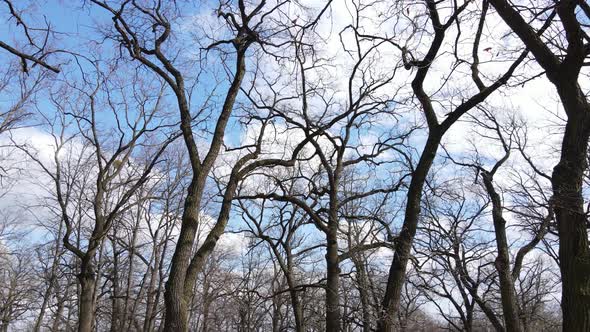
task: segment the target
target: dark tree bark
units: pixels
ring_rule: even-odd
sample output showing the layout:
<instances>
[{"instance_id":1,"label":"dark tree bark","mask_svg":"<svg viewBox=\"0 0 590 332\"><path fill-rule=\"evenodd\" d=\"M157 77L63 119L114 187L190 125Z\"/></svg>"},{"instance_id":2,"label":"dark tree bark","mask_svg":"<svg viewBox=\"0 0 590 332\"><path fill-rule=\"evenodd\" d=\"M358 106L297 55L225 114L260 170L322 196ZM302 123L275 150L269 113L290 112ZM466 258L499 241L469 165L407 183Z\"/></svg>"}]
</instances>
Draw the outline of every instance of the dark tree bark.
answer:
<instances>
[{"instance_id":1,"label":"dark tree bark","mask_svg":"<svg viewBox=\"0 0 590 332\"><path fill-rule=\"evenodd\" d=\"M578 83L578 77L588 53L588 44L584 42L586 38L579 17L588 17L587 3L573 0L566 0L555 3L555 10L563 28L567 45L563 49L563 54L555 54L540 37L538 32L529 25L513 5L504 0L489 0L499 15L531 52L541 67L545 70L547 77L556 88L567 117L562 143L560 159L553 171L552 178L554 209L558 227L559 245L559 259L562 281L562 291L563 331L590 331L590 250L588 241L587 220L584 210L584 199L582 193L583 177L587 167L588 140L590 136L590 106L586 97ZM546 24L550 24L554 15L546 17ZM582 13L577 13L578 5L582 8Z\"/></svg>"},{"instance_id":2,"label":"dark tree bark","mask_svg":"<svg viewBox=\"0 0 590 332\"><path fill-rule=\"evenodd\" d=\"M53 32L51 30L48 22L47 26L42 28L38 27L31 27L24 21L20 12L15 7L12 0L4 0L9 12L9 14L16 22L16 26L21 28L27 42L28 46L32 47L34 51L30 52L26 52L18 49L0 40L0 47L10 53L20 58L23 72L27 73L29 69L27 64L27 60L33 63L32 67L39 65L55 73L60 73L59 67L49 64L45 58L53 52L48 49L48 39ZM44 36L37 41L33 36L33 31L35 32L44 31Z\"/></svg>"},{"instance_id":3,"label":"dark tree bark","mask_svg":"<svg viewBox=\"0 0 590 332\"><path fill-rule=\"evenodd\" d=\"M328 231L326 235L327 246L326 257L327 269L326 292L326 332L335 332L340 331L340 326L341 322L340 317L340 298L339 294L340 284L340 271L338 253L338 244L337 240L338 228L338 217L335 215L330 218L328 225ZM335 214L337 210L337 206L332 208Z\"/></svg>"},{"instance_id":4,"label":"dark tree bark","mask_svg":"<svg viewBox=\"0 0 590 332\"><path fill-rule=\"evenodd\" d=\"M227 8L228 4L222 4L218 11L219 16L225 20L235 35L233 39L216 41L207 48L207 52L223 45L230 45L235 53L235 65L229 87L218 117L214 122L214 128L209 147L202 159L200 150L193 133L193 117L184 75L175 65L173 60L165 55L164 46L171 33L171 24L167 19L160 4L147 8L133 1L129 15L145 16L156 27L160 27L162 31L152 38L152 45L146 46L139 42L138 34L143 33L133 29L133 25L128 24L124 11L127 1L118 9L105 2L93 0L93 3L105 9L113 15L113 22L119 36L121 45L128 50L131 57L145 66L164 80L175 94L180 118L180 129L189 156L192 173L192 177L185 200L180 231L171 264L169 277L166 283L165 300L166 309L164 331L188 331L188 308L197 277L226 227L235 190L240 179L255 167L246 164L258 157L259 149L243 157L234 165L231 178L223 193L223 200L216 223L202 244L194 252L195 237L199 226L202 201L206 182L224 143L225 132L246 71L246 53L252 44L260 42L258 33L254 31L270 13L279 9L284 3L276 5L267 12L262 12L267 2L263 1L247 12L245 1L239 1L238 8Z\"/></svg>"},{"instance_id":5,"label":"dark tree bark","mask_svg":"<svg viewBox=\"0 0 590 332\"><path fill-rule=\"evenodd\" d=\"M412 88L422 107L429 129L427 141L421 153L419 161L413 172L406 199L405 215L402 228L396 240L394 256L390 267L386 290L382 304L382 311L378 327L378 331L385 332L394 331L395 318L399 309L401 293L405 279L407 266L411 253L413 240L415 236L420 214L420 206L422 198L422 192L427 176L435 158L442 138L451 126L462 116L484 100L491 94L507 82L516 68L522 61L526 54L522 54L501 77L492 84L488 86L483 85L478 75L477 62L472 68L474 82L480 91L447 114L445 120L439 123L432 101L423 86L433 62L441 50L448 28L456 22L468 3L466 3L459 7L455 6L454 11L447 21L443 23L440 19L436 1L427 0L426 4L434 32L434 37L427 53L422 61L408 61L404 54L404 61L407 68L417 66L416 74L412 82ZM475 54L478 49L477 41L473 46Z\"/></svg>"},{"instance_id":6,"label":"dark tree bark","mask_svg":"<svg viewBox=\"0 0 590 332\"><path fill-rule=\"evenodd\" d=\"M77 276L80 283L80 288L78 324L78 332L89 332L93 331L94 317L96 310L95 296L96 282L96 275L94 265L89 259L93 259L93 254L87 261L83 261L80 267L81 273Z\"/></svg>"}]
</instances>

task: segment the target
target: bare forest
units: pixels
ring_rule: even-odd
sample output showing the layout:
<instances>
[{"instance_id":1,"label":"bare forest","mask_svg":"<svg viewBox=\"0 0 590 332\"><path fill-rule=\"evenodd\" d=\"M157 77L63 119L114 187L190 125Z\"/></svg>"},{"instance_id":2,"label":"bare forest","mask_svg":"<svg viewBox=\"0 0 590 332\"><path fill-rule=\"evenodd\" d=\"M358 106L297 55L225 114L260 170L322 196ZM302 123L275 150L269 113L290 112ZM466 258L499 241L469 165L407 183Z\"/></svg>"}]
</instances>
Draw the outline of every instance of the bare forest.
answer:
<instances>
[{"instance_id":1,"label":"bare forest","mask_svg":"<svg viewBox=\"0 0 590 332\"><path fill-rule=\"evenodd\" d=\"M588 146L590 131L590 4L583 0L0 0L0 175L0 331L282 332L504 331L511 332L590 331L590 178Z\"/></svg>"}]
</instances>

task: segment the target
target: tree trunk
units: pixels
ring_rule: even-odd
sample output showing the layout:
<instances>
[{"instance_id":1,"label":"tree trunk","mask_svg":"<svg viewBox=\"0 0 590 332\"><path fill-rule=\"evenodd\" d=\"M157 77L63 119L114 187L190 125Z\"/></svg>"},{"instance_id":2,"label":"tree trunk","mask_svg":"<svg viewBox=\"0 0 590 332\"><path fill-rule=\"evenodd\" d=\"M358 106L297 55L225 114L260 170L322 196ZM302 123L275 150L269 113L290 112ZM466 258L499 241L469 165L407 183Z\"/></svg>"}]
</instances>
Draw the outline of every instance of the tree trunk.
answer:
<instances>
[{"instance_id":1,"label":"tree trunk","mask_svg":"<svg viewBox=\"0 0 590 332\"><path fill-rule=\"evenodd\" d=\"M280 300L278 296L274 296L272 299L272 306L273 310L271 320L272 328L272 332L280 332L281 330L281 326L280 307L281 305L279 301Z\"/></svg>"},{"instance_id":2,"label":"tree trunk","mask_svg":"<svg viewBox=\"0 0 590 332\"><path fill-rule=\"evenodd\" d=\"M556 217L560 242L559 255L562 280L563 331L590 331L590 255L588 239L588 223L584 211L584 201L582 190L584 173L587 168L587 153L590 128L590 109L583 95L577 86L572 89L571 84L563 84L563 87L558 89L568 117L562 144L561 159L553 170L552 181ZM575 97L570 95L576 90L580 92Z\"/></svg>"},{"instance_id":3,"label":"tree trunk","mask_svg":"<svg viewBox=\"0 0 590 332\"><path fill-rule=\"evenodd\" d=\"M65 305L65 301L68 297L68 290L69 288L66 284L65 293L62 297L57 296L57 307L53 320L52 326L50 331L53 332L58 332L62 323L61 323L63 312ZM68 331L67 327L65 330Z\"/></svg>"},{"instance_id":4,"label":"tree trunk","mask_svg":"<svg viewBox=\"0 0 590 332\"><path fill-rule=\"evenodd\" d=\"M140 208L137 212L136 222L133 229L132 237L130 245L128 269L127 275L126 286L125 298L124 300L122 318L120 315L120 325L121 329L125 329L129 321L129 330L132 325L132 322L135 320L133 316L129 317L130 311L135 308L131 308L130 301L132 297L131 291L133 286L134 267L134 262L138 229L142 216ZM143 287L139 291L139 296L143 295L142 294Z\"/></svg>"},{"instance_id":5,"label":"tree trunk","mask_svg":"<svg viewBox=\"0 0 590 332\"><path fill-rule=\"evenodd\" d=\"M149 286L147 290L147 298L145 318L144 320L143 331L150 332L153 330L154 313L156 310L162 281L159 277L159 271L161 274L162 262L167 250L167 245L168 241L164 241L163 248L160 248L157 242L159 230L156 233L153 247L154 257L154 262L153 267L150 268L150 277ZM164 238L168 237L168 227L164 231ZM156 282L158 279L158 286L156 289Z\"/></svg>"},{"instance_id":6,"label":"tree trunk","mask_svg":"<svg viewBox=\"0 0 590 332\"><path fill-rule=\"evenodd\" d=\"M166 310L165 317L164 331L169 332L181 332L188 331L188 304L185 295L185 285L186 275L192 255L194 241L198 226L198 216L202 191L197 179L194 175L185 200L181 229L177 244L172 260L169 277L165 285L165 306Z\"/></svg>"},{"instance_id":7,"label":"tree trunk","mask_svg":"<svg viewBox=\"0 0 590 332\"><path fill-rule=\"evenodd\" d=\"M498 253L495 263L499 278L502 307L504 316L505 330L517 332L523 331L519 316L519 307L510 265L509 248L506 232L506 221L503 217L501 199L499 195L496 191L493 184L493 175L483 171L482 177L486 190L492 202L492 215Z\"/></svg>"},{"instance_id":8,"label":"tree trunk","mask_svg":"<svg viewBox=\"0 0 590 332\"><path fill-rule=\"evenodd\" d=\"M584 199L582 191L584 173L587 168L587 153L590 128L590 107L586 96L578 84L578 78L587 56L587 47L584 33L577 17L578 1L560 1L556 3L555 9L565 29L565 38L568 44L565 56L557 56L538 36L538 32L520 15L518 10L506 0L491 0L490 2L507 25L513 30L532 53L539 64L545 71L548 78L556 87L567 116L567 121L562 143L560 161L554 168L552 176L553 202L559 237L559 259L562 281L562 291L563 331L590 331L590 251L588 245L587 221L584 212Z\"/></svg>"},{"instance_id":9,"label":"tree trunk","mask_svg":"<svg viewBox=\"0 0 590 332\"><path fill-rule=\"evenodd\" d=\"M240 90L241 83L245 73L245 53L250 41L237 47L236 69L234 77L225 99L221 113L217 121L213 138L210 148L203 162L196 160L191 160L193 175L185 201L180 234L172 260L169 279L166 283L165 300L166 311L164 332L183 332L188 330L188 305L197 276L225 228L229 214L236 184L233 184L233 189L225 188L224 201L217 222L203 244L193 257L193 247L198 225L198 218L204 186L207 178L221 147L226 126L233 109L234 102ZM196 145L192 133L192 119L187 100L182 89L175 91L177 95L181 117L181 127L186 145L193 159L198 156Z\"/></svg>"},{"instance_id":10,"label":"tree trunk","mask_svg":"<svg viewBox=\"0 0 590 332\"><path fill-rule=\"evenodd\" d=\"M294 280L293 265L294 267L292 251L290 245L284 245L284 248L286 256L286 267L281 262L281 268L286 270L282 272L284 272L286 281L289 288L289 292L290 298L295 324L295 332L304 332L303 310L301 302L299 296L298 291L295 290L296 285L296 281ZM272 250L279 261L280 254L275 246L271 246Z\"/></svg>"},{"instance_id":11,"label":"tree trunk","mask_svg":"<svg viewBox=\"0 0 590 332\"><path fill-rule=\"evenodd\" d=\"M419 219L422 190L428 173L431 167L436 155L442 135L437 132L433 132L432 128L417 166L412 177L407 196L405 215L403 226L397 239L396 240L394 257L390 268L385 295L382 305L382 311L377 330L381 332L392 332L395 328L395 318L399 309L401 294L405 280L407 264L409 260L414 236L415 236Z\"/></svg>"},{"instance_id":12,"label":"tree trunk","mask_svg":"<svg viewBox=\"0 0 590 332\"><path fill-rule=\"evenodd\" d=\"M208 332L209 330L209 325L208 323L209 321L210 305L212 301L210 298L209 290L210 286L209 279L207 275L207 273L205 273L205 275L203 279L203 300L202 298L203 304L203 310L202 314L203 318L202 328L201 331L204 332Z\"/></svg>"},{"instance_id":13,"label":"tree trunk","mask_svg":"<svg viewBox=\"0 0 590 332\"><path fill-rule=\"evenodd\" d=\"M53 289L53 284L56 282L54 274L54 269L52 265L52 271L50 277L49 284L44 293L43 298L42 304L39 310L39 314L35 322L35 324L33 330L35 332L39 332L42 324L43 323L44 315L48 305ZM55 267L56 263L54 260L54 265Z\"/></svg>"},{"instance_id":14,"label":"tree trunk","mask_svg":"<svg viewBox=\"0 0 590 332\"><path fill-rule=\"evenodd\" d=\"M326 332L340 332L340 315L339 292L339 277L340 273L338 253L337 233L338 229L335 221L333 219L329 226L329 232L327 235L327 248L326 259L327 265L326 298Z\"/></svg>"},{"instance_id":15,"label":"tree trunk","mask_svg":"<svg viewBox=\"0 0 590 332\"><path fill-rule=\"evenodd\" d=\"M79 276L81 293L80 291L79 308L79 313L78 332L93 332L93 324L95 313L95 305L94 296L96 281L96 277L91 265L86 268L82 268L84 272L81 272Z\"/></svg>"},{"instance_id":16,"label":"tree trunk","mask_svg":"<svg viewBox=\"0 0 590 332\"><path fill-rule=\"evenodd\" d=\"M143 331L148 332L152 332L152 317L155 305L154 300L156 271L157 262L154 267L150 267L151 273L149 284L147 291L146 310L143 327Z\"/></svg>"},{"instance_id":17,"label":"tree trunk","mask_svg":"<svg viewBox=\"0 0 590 332\"><path fill-rule=\"evenodd\" d=\"M360 300L361 300L362 312L363 332L370 332L372 323L370 312L370 297L368 293L368 281L367 274L365 269L364 262L360 256L361 255L352 255L351 258L355 267L357 275L357 282Z\"/></svg>"},{"instance_id":18,"label":"tree trunk","mask_svg":"<svg viewBox=\"0 0 590 332\"><path fill-rule=\"evenodd\" d=\"M40 331L40 328L43 322L45 312L55 285L57 282L57 278L56 274L59 263L61 256L61 241L62 235L63 223L60 223L58 229L57 235L55 240L55 244L54 255L50 272L48 286L44 294L43 300L33 331L36 332Z\"/></svg>"},{"instance_id":19,"label":"tree trunk","mask_svg":"<svg viewBox=\"0 0 590 332\"><path fill-rule=\"evenodd\" d=\"M120 292L119 269L120 269L119 262L119 255L117 252L116 240L113 237L112 242L112 248L114 255L113 259L112 280L112 288L111 311L111 322L110 331L115 332L119 331L122 323L121 319ZM116 228L113 228L113 236L116 236Z\"/></svg>"},{"instance_id":20,"label":"tree trunk","mask_svg":"<svg viewBox=\"0 0 590 332\"><path fill-rule=\"evenodd\" d=\"M295 323L295 331L298 332L304 332L303 312L297 291L296 291L291 288L291 291L289 292L291 300L291 304L293 308L293 311Z\"/></svg>"},{"instance_id":21,"label":"tree trunk","mask_svg":"<svg viewBox=\"0 0 590 332\"><path fill-rule=\"evenodd\" d=\"M495 262L495 266L498 272L499 278L502 306L504 317L505 327L507 331L512 331L516 332L523 331L519 316L519 309L514 284L510 270L510 265L507 248L503 250L499 249L498 256Z\"/></svg>"}]
</instances>

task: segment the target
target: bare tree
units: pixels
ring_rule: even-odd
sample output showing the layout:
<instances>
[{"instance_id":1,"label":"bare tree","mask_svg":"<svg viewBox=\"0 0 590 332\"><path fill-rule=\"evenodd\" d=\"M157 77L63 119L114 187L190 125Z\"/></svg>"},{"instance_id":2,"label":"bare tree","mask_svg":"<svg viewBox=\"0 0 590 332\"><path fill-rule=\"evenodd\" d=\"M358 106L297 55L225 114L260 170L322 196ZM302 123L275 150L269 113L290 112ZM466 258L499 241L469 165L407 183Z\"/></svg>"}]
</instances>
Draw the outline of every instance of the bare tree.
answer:
<instances>
[{"instance_id":1,"label":"bare tree","mask_svg":"<svg viewBox=\"0 0 590 332\"><path fill-rule=\"evenodd\" d=\"M90 0L69 9L73 17L59 22L49 4L27 1L0 0L7 26L0 48L7 53L0 75L0 261L0 330L45 331L364 331L548 331L588 329L588 225L590 172L586 164L589 124L586 90L589 6L579 1L513 3L508 0L460 1L410 0L397 1L361 0L306 2L283 0L224 0L219 2L111 0ZM555 114L535 112L535 121L525 122L530 112L518 109L530 84L554 84L560 99L538 106L557 109ZM560 150L550 134L564 134ZM68 51L54 48L56 44L68 45ZM563 316L555 310L561 301Z\"/></svg>"},{"instance_id":2,"label":"bare tree","mask_svg":"<svg viewBox=\"0 0 590 332\"><path fill-rule=\"evenodd\" d=\"M299 331L305 331L305 320L303 316L303 309L300 292L305 291L305 286L295 273L299 266L300 262L313 247L301 247L304 243L304 236L299 231L309 222L300 208L284 202L272 210L272 201L263 200L257 210L253 205L240 200L240 205L245 220L249 221L249 228L252 235L263 240L269 247L275 261L276 260L286 284L285 292L289 293L294 321L294 330ZM282 290L277 290L282 293Z\"/></svg>"},{"instance_id":3,"label":"bare tree","mask_svg":"<svg viewBox=\"0 0 590 332\"><path fill-rule=\"evenodd\" d=\"M2 262L0 270L0 281L3 286L0 292L0 331L7 332L13 326L26 314L32 310L32 306L35 302L34 293L36 282L32 265L28 262L33 258L24 251L6 252L5 248L0 248L0 259Z\"/></svg>"},{"instance_id":4,"label":"bare tree","mask_svg":"<svg viewBox=\"0 0 590 332\"><path fill-rule=\"evenodd\" d=\"M498 255L495 261L495 266L498 274L505 325L506 330L519 331L523 330L520 318L518 299L515 287L515 280L519 276L525 256L539 244L547 232L549 224L553 217L553 210L550 202L548 208L549 212L539 226L531 241L521 248L515 257L514 268L511 267L510 243L507 234L507 221L504 215L505 207L498 188L494 181L494 176L508 160L515 147L517 141L527 140L519 137L523 134L522 125L515 117L510 118L508 123L503 124L487 109L480 107L480 112L471 116L471 121L481 130L481 139L492 138L498 141L504 154L488 168L482 164L479 154L474 157L475 161L471 163L454 161L460 165L470 167L476 171L476 180L480 176L484 187L492 205L492 217Z\"/></svg>"},{"instance_id":5,"label":"bare tree","mask_svg":"<svg viewBox=\"0 0 590 332\"><path fill-rule=\"evenodd\" d=\"M120 215L144 199L135 197L136 192L150 179L150 174L167 145L179 136L175 133L164 134L162 144L151 144L149 138L150 133L168 125L159 120L160 98L153 99L138 88L133 105L137 110L128 110L123 119L118 113L132 106L125 103L124 91L121 86L117 86L113 77L103 76L101 72L96 72L96 82L79 87L65 83L64 88L68 90L54 94L54 107L58 110L56 118L47 118L48 128L54 141L53 161L44 160L31 148L15 142L45 173L53 181L55 197L65 229L63 236L64 247L79 258L79 275L80 289L78 331L92 331L95 312L97 279L96 262L97 254L102 254L102 245L113 224L119 220ZM98 113L103 109L110 111L119 131L101 131ZM84 180L87 191L80 195L83 202L75 202L75 190ZM75 105L76 99L67 99L63 93L70 89L79 92L73 96L84 104ZM89 224L82 225L87 220L83 211L73 212L80 208L93 210ZM73 178L68 178L71 164L75 170L86 172L86 176L79 174ZM76 243L71 238L77 227L90 227L78 233ZM60 159L63 152L75 160ZM73 123L78 133L69 134ZM77 225L73 213L77 214L81 222ZM143 161L138 155L138 151L144 151ZM116 98L123 98L123 107ZM145 89L152 88L146 84ZM82 146L71 145L77 143Z\"/></svg>"},{"instance_id":6,"label":"bare tree","mask_svg":"<svg viewBox=\"0 0 590 332\"><path fill-rule=\"evenodd\" d=\"M590 109L585 91L580 84L580 77L588 55L587 49L588 41L584 20L590 16L590 9L585 3L577 1L542 2L526 8L531 17L506 0L489 0L491 4L502 19L518 37L535 58L549 80L556 88L567 117L562 143L559 162L555 167L551 176L555 214L558 223L559 239L559 253L562 282L563 329L570 331L584 331L590 329L590 298L587 291L587 286L590 282L590 251L588 243L587 218L584 212L584 198L582 192L584 172L587 168L587 154L590 131ZM541 30L530 23L530 19L541 23ZM545 29L551 25L552 29Z\"/></svg>"},{"instance_id":7,"label":"bare tree","mask_svg":"<svg viewBox=\"0 0 590 332\"><path fill-rule=\"evenodd\" d=\"M297 81L284 83L294 94L286 94L275 84L268 95L261 94L251 97L259 108L273 110L288 135L300 135L302 140L294 146L292 155L299 161L296 167L302 169L289 178L289 174L266 174L275 185L269 189L272 193L259 193L255 195L243 195L242 198L272 199L293 204L302 209L325 238L326 256L325 306L326 310L325 322L327 331L339 331L341 327L340 278L340 262L349 258L351 254L343 255L339 246L339 237L342 220L349 217L361 220L369 218L367 211L358 211L359 215L347 215L346 210L357 202L371 197L385 202L404 185L404 167L403 158L406 140L415 128L411 126L382 131L376 130L377 140L366 145L359 138L363 131L369 131L378 119L396 124L398 114L389 111L397 93L385 93L386 89L391 88L401 63L392 66L392 72L382 75L375 73L372 66L377 63L384 41L375 41L361 33L358 19L353 18L353 23L340 31L341 48L350 56L346 59L352 69L342 79L346 84L342 89L325 83L324 75L328 74L331 67L330 59L324 58L307 45L313 43L303 34L294 34L293 65L297 74ZM350 251L390 246L391 237L361 244ZM291 191L288 184L294 181L301 183L296 191ZM363 6L356 6L356 17L363 15ZM383 170L386 165L393 165L390 171ZM271 82L278 80L270 76L267 80ZM332 98L342 92L343 98ZM368 185L356 185L366 181Z\"/></svg>"},{"instance_id":8,"label":"bare tree","mask_svg":"<svg viewBox=\"0 0 590 332\"><path fill-rule=\"evenodd\" d=\"M186 85L191 73L183 74L183 69L166 50L166 44L172 33L171 16L166 14L173 12L175 8L166 8L159 0L151 6L144 6L132 1L122 1L120 6L116 7L101 1L91 1L113 15L114 29L113 35L129 53L130 57L137 61L164 80L175 95L181 122L180 127L189 156L192 169L192 180L187 193L182 220L182 224L166 287L166 310L165 331L187 331L187 308L197 276L202 269L207 258L211 253L224 230L228 219L234 192L241 178L258 167L267 164L276 164L275 160L253 162L259 155L264 126L257 141L249 152L235 163L226 187L222 195L223 199L215 225L201 245L193 252L196 231L199 225L199 216L205 185L223 145L226 129L244 78L247 72L246 63L247 52L253 44L258 44L264 51L264 47L273 47L272 41L264 38L267 33L271 38L277 22L271 19L273 13L279 12L286 3L279 1L268 5L265 0L257 4L248 4L240 0L237 4L229 3L221 3L217 11L219 17L224 21L231 36L227 39L215 40L205 48L206 52L217 49L225 56L231 54L235 55L235 68L231 71L229 88L223 99L222 106L215 121L207 149L200 149L193 134L193 119L205 116L203 108L195 116L191 112L191 87ZM129 22L139 17L145 20L143 27L150 26L156 35L143 35L143 29ZM229 50L221 48L227 46Z\"/></svg>"},{"instance_id":9,"label":"bare tree","mask_svg":"<svg viewBox=\"0 0 590 332\"><path fill-rule=\"evenodd\" d=\"M471 48L473 57L470 67L472 82L478 91L467 97L462 98L461 102L446 109L445 119L441 121L435 106L435 99L425 91L425 83L438 55L445 51L444 42L453 32L452 28L456 25L460 28L460 18L463 14L467 15L469 2L455 3L444 9L450 12L444 22L438 2L426 0L423 7L415 8L423 16L425 16L432 29L432 38L422 59L415 59L411 50L404 46L396 46L401 50L404 66L408 69L416 68L411 85L413 92L424 114L428 128L428 138L420 155L418 163L414 166L406 200L406 210L403 225L396 242L395 254L390 268L389 279L383 302L383 312L379 325L379 331L388 331L393 328L406 274L406 268L410 257L413 240L419 223L420 209L423 187L430 169L433 163L443 136L460 118L504 85L510 78L520 63L524 60L526 53L522 53L510 66L504 73L498 76L488 85L484 84L481 77L477 55L479 51L479 38L485 18L485 4L480 17L475 40L471 45L462 47ZM454 69L465 62L455 55ZM449 82L450 76L442 82L442 87ZM457 54L451 48L450 52ZM455 48L460 44L454 43ZM420 32L415 30L412 34Z\"/></svg>"}]
</instances>

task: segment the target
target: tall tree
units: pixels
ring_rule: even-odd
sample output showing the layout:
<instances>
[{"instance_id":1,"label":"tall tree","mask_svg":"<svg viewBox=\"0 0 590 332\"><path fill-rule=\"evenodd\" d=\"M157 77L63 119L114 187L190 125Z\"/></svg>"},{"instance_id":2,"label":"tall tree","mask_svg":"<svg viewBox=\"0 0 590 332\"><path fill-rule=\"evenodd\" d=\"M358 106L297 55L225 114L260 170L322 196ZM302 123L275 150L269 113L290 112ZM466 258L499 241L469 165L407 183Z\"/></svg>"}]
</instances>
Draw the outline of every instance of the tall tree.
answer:
<instances>
[{"instance_id":1,"label":"tall tree","mask_svg":"<svg viewBox=\"0 0 590 332\"><path fill-rule=\"evenodd\" d=\"M204 241L194 250L196 233L200 222L203 196L207 180L223 147L227 127L244 78L247 72L247 54L252 45L258 44L263 50L267 47L277 47L264 37L280 32L276 28L276 20L271 19L275 13L280 12L287 2L278 1L271 3L264 1L254 5L241 0L236 3L221 2L217 10L218 17L225 23L229 37L225 39L216 39L204 48L205 52L217 50L225 57L231 54L232 60L224 64L229 67L233 64L233 70L229 70L229 85L216 119L208 124L213 128L207 149L200 147L193 131L194 121L207 121L206 107L196 111L191 109L193 84L189 83L195 73L189 68L184 68L166 48L173 32L172 13L179 9L159 1L149 5L131 1L121 1L119 7L104 1L92 0L94 4L105 9L112 15L114 26L113 36L128 53L130 57L164 80L175 95L180 120L180 127L189 157L192 171L192 180L187 190L180 232L171 265L165 293L166 307L165 331L187 331L188 309L197 276L202 270L208 257L214 249L228 222L232 199L239 181L251 171L265 164L275 164L275 160L252 162L259 156L264 129L261 130L255 144L239 148L248 152L233 165L230 177L222 194L223 198L216 222ZM145 27L150 27L151 32L146 32ZM138 20L143 22L136 26Z\"/></svg>"},{"instance_id":2,"label":"tall tree","mask_svg":"<svg viewBox=\"0 0 590 332\"><path fill-rule=\"evenodd\" d=\"M417 60L405 46L400 48L405 67L409 69L415 68L415 74L411 84L412 89L426 120L428 128L428 136L418 161L412 171L412 176L407 195L404 220L400 233L397 238L395 252L390 268L387 287L382 306L383 313L380 319L379 331L393 331L406 274L407 265L410 258L413 240L419 223L420 209L422 198L422 191L430 169L435 159L441 141L450 128L465 114L482 102L494 92L507 83L518 66L525 57L526 53L521 54L504 73L498 76L488 85L484 84L481 77L478 59L479 47L479 41L485 21L485 7L480 17L474 41L469 47L472 51L473 58L470 65L472 84L477 88L477 92L466 98L462 98L460 103L449 108L442 121L435 105L436 100L425 90L425 84L438 57L445 51L445 39L449 38L453 33L460 33L461 15L465 13L470 2L455 3L445 10L450 12L447 19L443 21L439 2L426 0L422 15L426 16L431 27L433 35L424 57ZM465 62L457 58L454 66L459 66ZM449 82L450 77L442 82L442 86ZM458 31L453 31L453 26L459 26Z\"/></svg>"},{"instance_id":3,"label":"tall tree","mask_svg":"<svg viewBox=\"0 0 590 332\"><path fill-rule=\"evenodd\" d=\"M590 19L590 7L583 1L567 0L555 2L541 2L526 8L535 17L530 17L514 4L504 0L488 0L502 19L518 37L535 58L549 80L555 86L567 118L561 148L560 160L554 168L551 179L553 188L553 198L559 236L559 256L562 279L562 295L563 329L567 331L586 331L590 329L590 251L588 239L588 220L584 211L583 180L587 165L588 140L590 136L590 107L585 90L580 86L581 72L588 56L589 38L585 30L585 20ZM530 19L541 22L541 29L534 26ZM556 26L545 34L543 27Z\"/></svg>"},{"instance_id":4,"label":"tall tree","mask_svg":"<svg viewBox=\"0 0 590 332\"><path fill-rule=\"evenodd\" d=\"M34 148L20 142L13 142L36 163L52 181L55 198L65 229L62 240L65 248L79 258L78 276L80 288L78 331L89 331L93 329L96 307L97 265L96 259L111 228L123 213L144 199L135 194L150 178L151 173L167 145L178 137L177 133L163 133L162 143L150 144L150 133L168 126L160 120L160 98L151 101L152 86L146 85L142 94L139 78L135 82L139 85L135 95L127 100L125 87L113 76L104 75L98 68L94 73L85 73L86 77L94 76L95 82L86 81L80 87L66 82L53 96L54 106L57 111L54 116L45 118L48 132L53 140L53 154L51 160L45 160ZM107 117L109 112L119 131L105 131L101 119ZM88 219L80 209L89 209L93 214ZM77 193L78 188L86 188L85 192ZM77 232L77 240L73 241L72 235ZM79 226L82 231L75 231ZM70 90L79 92L74 94Z\"/></svg>"}]
</instances>

